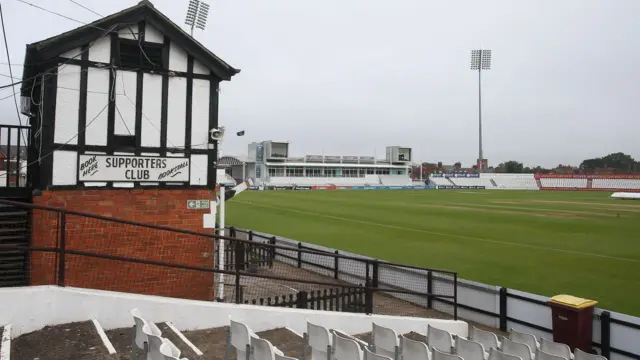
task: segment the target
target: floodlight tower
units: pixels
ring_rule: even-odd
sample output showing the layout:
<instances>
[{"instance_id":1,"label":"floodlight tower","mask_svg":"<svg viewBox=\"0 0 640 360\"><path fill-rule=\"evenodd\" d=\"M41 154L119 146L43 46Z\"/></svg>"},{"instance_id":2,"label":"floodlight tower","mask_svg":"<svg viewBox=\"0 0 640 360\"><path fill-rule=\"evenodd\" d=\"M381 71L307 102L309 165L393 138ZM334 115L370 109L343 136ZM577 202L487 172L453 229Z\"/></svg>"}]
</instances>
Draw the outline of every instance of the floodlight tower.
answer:
<instances>
[{"instance_id":1,"label":"floodlight tower","mask_svg":"<svg viewBox=\"0 0 640 360\"><path fill-rule=\"evenodd\" d=\"M491 65L491 50L484 50L481 49L477 50L472 50L471 55L471 70L478 70L479 100L478 101L479 107L478 106L479 114L479 162L478 167L481 171L484 167L483 147L482 138L482 122L481 99L481 70L489 70Z\"/></svg>"},{"instance_id":2,"label":"floodlight tower","mask_svg":"<svg viewBox=\"0 0 640 360\"><path fill-rule=\"evenodd\" d=\"M204 30L206 23L208 15L209 9L209 5L203 1L197 0L190 0L188 7L187 12L185 23L186 25L190 26L190 33L193 38L194 27L199 29Z\"/></svg>"}]
</instances>

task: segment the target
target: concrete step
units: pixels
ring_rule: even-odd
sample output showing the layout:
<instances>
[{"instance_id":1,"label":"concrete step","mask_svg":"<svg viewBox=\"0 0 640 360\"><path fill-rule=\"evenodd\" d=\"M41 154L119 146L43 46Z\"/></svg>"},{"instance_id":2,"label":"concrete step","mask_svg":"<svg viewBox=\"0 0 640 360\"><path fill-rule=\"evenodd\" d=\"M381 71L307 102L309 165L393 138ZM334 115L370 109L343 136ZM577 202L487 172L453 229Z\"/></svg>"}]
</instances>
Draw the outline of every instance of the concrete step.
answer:
<instances>
[{"instance_id":1,"label":"concrete step","mask_svg":"<svg viewBox=\"0 0 640 360\"><path fill-rule=\"evenodd\" d=\"M119 358L114 355L110 355L95 326L92 321L86 321L53 326L47 326L40 330L21 335L11 341L11 353L10 358L13 360L27 360L40 359L63 360L73 359L84 360L96 359L97 360L114 360Z\"/></svg>"}]
</instances>

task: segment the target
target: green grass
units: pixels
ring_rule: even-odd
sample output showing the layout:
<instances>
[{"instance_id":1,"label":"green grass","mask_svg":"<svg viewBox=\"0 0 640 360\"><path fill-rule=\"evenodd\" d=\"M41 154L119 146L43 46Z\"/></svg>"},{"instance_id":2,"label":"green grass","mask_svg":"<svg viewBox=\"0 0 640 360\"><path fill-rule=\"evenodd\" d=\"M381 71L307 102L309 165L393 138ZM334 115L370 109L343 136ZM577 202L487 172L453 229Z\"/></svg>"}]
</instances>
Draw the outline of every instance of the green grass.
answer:
<instances>
[{"instance_id":1,"label":"green grass","mask_svg":"<svg viewBox=\"0 0 640 360\"><path fill-rule=\"evenodd\" d=\"M461 278L549 296L562 293L599 300L599 307L640 317L640 302L636 301L640 293L640 202L608 199L611 193L559 192L423 190L413 191L337 191L247 191L229 201L227 209L228 224L401 263L457 271Z\"/></svg>"}]
</instances>

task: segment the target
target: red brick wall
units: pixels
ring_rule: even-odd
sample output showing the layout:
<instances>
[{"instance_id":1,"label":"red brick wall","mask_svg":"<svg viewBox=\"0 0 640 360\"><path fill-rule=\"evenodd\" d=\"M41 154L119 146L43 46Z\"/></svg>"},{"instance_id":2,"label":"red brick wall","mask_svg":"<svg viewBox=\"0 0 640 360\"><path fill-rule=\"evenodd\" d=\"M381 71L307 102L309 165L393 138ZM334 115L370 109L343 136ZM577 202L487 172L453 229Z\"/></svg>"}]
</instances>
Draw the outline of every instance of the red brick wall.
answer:
<instances>
[{"instance_id":1,"label":"red brick wall","mask_svg":"<svg viewBox=\"0 0 640 360\"><path fill-rule=\"evenodd\" d=\"M161 261L173 264L214 268L213 240L208 237L184 234L74 215L66 215L66 249L145 260ZM211 233L211 229L202 229L202 215L210 210L187 210L187 200L200 199L214 199L214 191L207 190L115 189L97 190L49 190L33 198L34 205L49 206L144 223L200 232ZM135 263L77 255L65 254L65 285L70 286L203 300L213 300L214 273ZM34 210L32 226L32 246L55 247L59 238L60 226L59 215L53 211ZM36 285L57 283L58 256L54 253L34 252L31 258L31 284Z\"/></svg>"}]
</instances>

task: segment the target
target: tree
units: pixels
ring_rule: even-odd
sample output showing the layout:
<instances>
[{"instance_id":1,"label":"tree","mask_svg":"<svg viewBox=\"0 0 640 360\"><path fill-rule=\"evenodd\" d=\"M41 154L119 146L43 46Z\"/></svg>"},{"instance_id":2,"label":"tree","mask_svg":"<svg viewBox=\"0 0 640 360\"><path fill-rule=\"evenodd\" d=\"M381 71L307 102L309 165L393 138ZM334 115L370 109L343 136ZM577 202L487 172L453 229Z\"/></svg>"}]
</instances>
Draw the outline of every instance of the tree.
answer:
<instances>
[{"instance_id":1,"label":"tree","mask_svg":"<svg viewBox=\"0 0 640 360\"><path fill-rule=\"evenodd\" d=\"M461 169L462 167L461 162L456 162L454 165L455 170L457 171Z\"/></svg>"},{"instance_id":2,"label":"tree","mask_svg":"<svg viewBox=\"0 0 640 360\"><path fill-rule=\"evenodd\" d=\"M511 160L500 164L498 167L497 172L504 173L522 173L523 171L523 164L519 162Z\"/></svg>"},{"instance_id":3,"label":"tree","mask_svg":"<svg viewBox=\"0 0 640 360\"><path fill-rule=\"evenodd\" d=\"M605 168L609 168L625 172L631 172L635 170L636 161L629 155L619 152L617 153L612 153L603 157L597 158L587 159L583 161L580 165L580 169L587 170L593 170Z\"/></svg>"}]
</instances>

